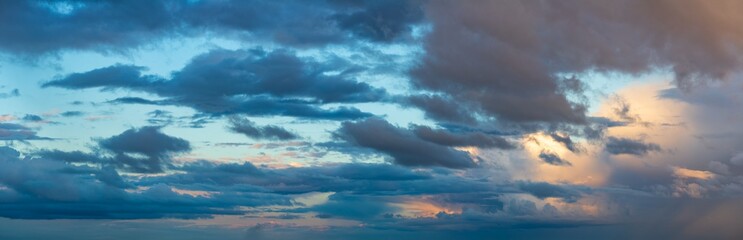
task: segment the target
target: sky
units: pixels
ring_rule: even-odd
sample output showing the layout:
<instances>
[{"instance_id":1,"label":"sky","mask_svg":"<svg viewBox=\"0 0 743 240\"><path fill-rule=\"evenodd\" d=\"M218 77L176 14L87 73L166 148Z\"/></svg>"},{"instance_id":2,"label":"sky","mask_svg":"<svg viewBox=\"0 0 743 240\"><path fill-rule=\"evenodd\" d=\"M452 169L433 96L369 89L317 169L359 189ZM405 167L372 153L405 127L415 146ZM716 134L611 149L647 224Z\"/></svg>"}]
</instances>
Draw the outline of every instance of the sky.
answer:
<instances>
[{"instance_id":1,"label":"sky","mask_svg":"<svg viewBox=\"0 0 743 240\"><path fill-rule=\"evenodd\" d=\"M739 221L743 213L743 73L743 2L724 0L473 1L397 0L230 1L226 0L72 1L0 1L0 239L353 239L743 239Z\"/></svg>"}]
</instances>

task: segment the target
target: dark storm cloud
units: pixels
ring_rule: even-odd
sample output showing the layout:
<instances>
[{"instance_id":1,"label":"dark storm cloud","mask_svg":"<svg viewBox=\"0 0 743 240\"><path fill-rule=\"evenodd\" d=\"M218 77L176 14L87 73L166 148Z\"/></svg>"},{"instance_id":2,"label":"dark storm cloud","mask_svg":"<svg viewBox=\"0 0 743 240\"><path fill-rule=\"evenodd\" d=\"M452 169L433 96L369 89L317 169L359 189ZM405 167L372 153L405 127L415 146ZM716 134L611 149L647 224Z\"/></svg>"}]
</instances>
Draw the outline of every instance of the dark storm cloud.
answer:
<instances>
[{"instance_id":1,"label":"dark storm cloud","mask_svg":"<svg viewBox=\"0 0 743 240\"><path fill-rule=\"evenodd\" d=\"M0 140L16 140L20 141L33 140L52 140L51 138L38 136L37 131L33 129L20 124L10 123L4 123L0 122Z\"/></svg>"},{"instance_id":2,"label":"dark storm cloud","mask_svg":"<svg viewBox=\"0 0 743 240\"><path fill-rule=\"evenodd\" d=\"M113 89L124 89L152 93L167 99L155 101L131 97L115 99L113 103L128 103L187 106L203 112L215 115L238 113L244 113L250 115L282 115L311 118L332 119L354 119L372 116L352 107L341 107L326 109L319 107L328 103L355 103L379 101L384 99L387 95L385 91L354 80L352 75L342 74L327 74L340 66L326 65L307 58L301 58L286 50L267 52L261 49L235 51L217 50L195 57L189 64L179 71L172 74L171 79L167 80L155 76L142 74L143 68L129 65L116 65L81 73L75 73L43 84L44 87L59 87L69 89L76 89L100 87L104 90Z\"/></svg>"},{"instance_id":3,"label":"dark storm cloud","mask_svg":"<svg viewBox=\"0 0 743 240\"><path fill-rule=\"evenodd\" d=\"M546 151L542 151L538 156L540 159L546 163L553 165L560 166L572 166L572 164L568 161L561 158L561 157L554 153Z\"/></svg>"},{"instance_id":4,"label":"dark storm cloud","mask_svg":"<svg viewBox=\"0 0 743 240\"><path fill-rule=\"evenodd\" d=\"M580 94L583 88L573 87L576 77L564 77L588 71L615 72L634 74L646 73L659 68L668 68L674 73L676 82L681 86L689 87L706 79L725 79L742 66L743 62L738 56L743 48L743 33L737 29L741 18L733 13L743 10L743 5L736 1L690 1L681 3L677 1L606 1L587 3L583 1L512 2L506 1L466 2L432 1L424 7L432 25L432 32L426 37L425 48L426 52L420 64L412 70L413 84L421 89L437 92L471 112L512 122L584 123L586 108L582 103L569 101L567 95ZM432 118L448 121L465 119L452 119L451 115L437 114L442 111L419 102Z\"/></svg>"},{"instance_id":5,"label":"dark storm cloud","mask_svg":"<svg viewBox=\"0 0 743 240\"><path fill-rule=\"evenodd\" d=\"M174 0L151 2L91 1L72 1L49 2L7 1L0 5L0 22L13 23L0 25L0 50L21 55L38 55L65 50L100 50L113 52L122 51L139 46L154 43L167 37L194 37L203 36L205 32L250 39L264 40L292 46L308 46L359 41L388 42L408 36L411 30L410 25L418 22L424 17L416 3L401 1L372 1L356 2L334 1L319 1L309 4L299 1L184 1Z\"/></svg>"},{"instance_id":6,"label":"dark storm cloud","mask_svg":"<svg viewBox=\"0 0 743 240\"><path fill-rule=\"evenodd\" d=\"M149 173L162 172L164 165L168 164L169 158L172 154L187 152L191 150L189 142L183 139L169 136L160 132L160 127L149 126L136 129L130 129L125 131L118 135L103 139L98 142L101 147L116 154L114 162L117 166L127 171ZM131 154L140 154L144 157L134 156Z\"/></svg>"},{"instance_id":7,"label":"dark storm cloud","mask_svg":"<svg viewBox=\"0 0 743 240\"><path fill-rule=\"evenodd\" d=\"M441 145L421 139L409 130L396 127L392 125L384 120L376 118L371 118L366 120L357 122L344 122L341 127L336 133L337 137L357 146L373 149L386 154L392 157L394 162L401 165L410 166L440 166L452 168L466 168L476 166L475 162L470 158L466 152L457 150L450 147Z\"/></svg>"},{"instance_id":8,"label":"dark storm cloud","mask_svg":"<svg viewBox=\"0 0 743 240\"><path fill-rule=\"evenodd\" d=\"M228 129L236 133L239 133L251 138L258 140L290 140L299 138L299 136L282 127L273 125L259 126L253 122L246 118L232 117L229 120L229 124Z\"/></svg>"},{"instance_id":9,"label":"dark storm cloud","mask_svg":"<svg viewBox=\"0 0 743 240\"><path fill-rule=\"evenodd\" d=\"M608 137L605 149L608 152L615 155L622 154L626 154L642 156L654 151L660 151L661 149L659 145L654 143L646 143L641 140L638 140L626 138Z\"/></svg>"}]
</instances>

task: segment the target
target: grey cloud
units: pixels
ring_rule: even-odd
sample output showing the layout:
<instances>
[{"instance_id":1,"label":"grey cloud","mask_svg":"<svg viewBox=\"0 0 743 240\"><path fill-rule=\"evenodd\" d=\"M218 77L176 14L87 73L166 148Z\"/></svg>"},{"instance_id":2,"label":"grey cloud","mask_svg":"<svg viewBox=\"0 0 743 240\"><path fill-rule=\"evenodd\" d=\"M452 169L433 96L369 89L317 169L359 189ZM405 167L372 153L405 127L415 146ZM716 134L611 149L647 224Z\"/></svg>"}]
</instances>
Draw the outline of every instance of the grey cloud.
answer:
<instances>
[{"instance_id":1,"label":"grey cloud","mask_svg":"<svg viewBox=\"0 0 743 240\"><path fill-rule=\"evenodd\" d=\"M127 171L149 173L162 172L164 166L168 164L169 158L172 154L187 152L191 150L189 142L179 138L169 136L161 133L159 127L150 126L137 129L129 129L116 136L100 140L99 144L102 148L112 152L116 155L114 162L117 166ZM140 154L144 157L134 156L131 154Z\"/></svg>"},{"instance_id":2,"label":"grey cloud","mask_svg":"<svg viewBox=\"0 0 743 240\"><path fill-rule=\"evenodd\" d=\"M581 150L580 146L572 140L570 136L566 134L552 133L551 132L550 136L552 139L560 143L572 152L580 152Z\"/></svg>"},{"instance_id":3,"label":"grey cloud","mask_svg":"<svg viewBox=\"0 0 743 240\"><path fill-rule=\"evenodd\" d=\"M165 80L155 76L142 74L142 67L127 65L116 65L87 72L71 74L45 83L43 87L59 87L69 89L76 89L100 87L104 90L111 89L125 89L156 94L167 99L156 101L133 97L119 98L112 103L127 103L188 106L202 112L217 115L239 113L251 115L280 115L310 118L333 119L355 119L372 116L355 108L345 106L328 109L320 108L325 103L354 103L380 101L388 95L383 89L375 88L365 83L352 80L352 76L327 74L327 72L343 66L333 66L321 64L311 59L301 58L286 50L278 50L267 52L261 49L235 51L217 50L195 57L186 67L172 74L171 79Z\"/></svg>"},{"instance_id":4,"label":"grey cloud","mask_svg":"<svg viewBox=\"0 0 743 240\"><path fill-rule=\"evenodd\" d=\"M237 206L290 205L289 198L281 195L271 195L255 192L243 192L227 191L207 197L191 196L177 193L169 186L162 184L149 185L147 190L139 191L125 191L137 185L136 178L123 177L113 168L104 166L76 165L60 159L47 158L62 156L59 152L43 157L28 157L24 159L18 159L19 152L7 147L0 147L0 183L6 188L0 189L0 200L3 204L0 208L0 216L8 218L34 219L120 219L177 218L208 218L215 214L229 215L246 213ZM71 153L68 157L80 154Z\"/></svg>"},{"instance_id":5,"label":"grey cloud","mask_svg":"<svg viewBox=\"0 0 743 240\"><path fill-rule=\"evenodd\" d=\"M561 157L554 153L546 151L543 151L537 156L546 163L553 165L560 166L572 166L572 164L568 161L561 158Z\"/></svg>"},{"instance_id":6,"label":"grey cloud","mask_svg":"<svg viewBox=\"0 0 743 240\"><path fill-rule=\"evenodd\" d=\"M0 190L0 200L5 199L5 207L0 207L0 216L14 218L45 219L68 218L99 219L194 218L209 217L214 214L221 215L246 214L239 206L294 206L294 208L278 208L272 211L282 214L290 214L315 212L321 217L357 220L384 228L387 215L398 208L395 204L411 196L423 196L440 204L453 204L465 206L468 211L481 211L485 214L512 214L504 208L499 196L512 193L528 193L540 198L559 198L571 202L589 190L580 187L536 182L496 183L475 177L413 169L390 164L365 164L351 163L280 169L257 167L249 163L218 163L207 161L198 161L172 166L172 173L131 177L119 175L115 169L105 164L72 164L81 162L96 163L86 158L106 159L96 153L50 151L20 161L18 151L7 148L0 148L0 171L10 171L15 174L0 174L0 183L8 187ZM304 194L313 192L335 192L325 204L306 206L289 201L296 194ZM186 190L211 192L209 197L191 196L177 193L172 188ZM130 151L152 152L138 147L121 147ZM430 226L445 226L444 221ZM479 222L484 226L488 226L489 222ZM148 189L139 192L133 189Z\"/></svg>"},{"instance_id":7,"label":"grey cloud","mask_svg":"<svg viewBox=\"0 0 743 240\"><path fill-rule=\"evenodd\" d=\"M608 137L605 149L608 152L615 155L622 154L626 154L642 156L654 151L660 151L661 149L659 145L654 143L646 143L641 140L638 140L626 138Z\"/></svg>"},{"instance_id":8,"label":"grey cloud","mask_svg":"<svg viewBox=\"0 0 743 240\"><path fill-rule=\"evenodd\" d=\"M144 2L134 3L111 1L98 1L94 2L82 1L56 2L11 2L2 2L0 6L0 21L7 22L14 22L14 24L0 27L0 35L6 36L0 39L0 49L14 53L33 55L45 53L63 49L108 49L121 46L128 47L151 42L153 37L162 35L165 29L176 27L171 20L171 16L168 12L168 2ZM73 9L68 13L56 11L64 4L68 4Z\"/></svg>"},{"instance_id":9,"label":"grey cloud","mask_svg":"<svg viewBox=\"0 0 743 240\"><path fill-rule=\"evenodd\" d=\"M38 122L43 121L43 118L41 116L30 114L26 114L22 119L23 121L34 122Z\"/></svg>"},{"instance_id":10,"label":"grey cloud","mask_svg":"<svg viewBox=\"0 0 743 240\"><path fill-rule=\"evenodd\" d=\"M478 132L472 132L456 133L441 129L435 129L425 126L414 126L412 129L413 133L418 137L424 140L446 146L458 146L456 147L471 146L486 148L515 149L515 145L506 139L500 136Z\"/></svg>"},{"instance_id":11,"label":"grey cloud","mask_svg":"<svg viewBox=\"0 0 743 240\"><path fill-rule=\"evenodd\" d=\"M435 92L450 98L464 109L501 120L515 122L586 123L586 108L582 103L570 101L566 96L571 89L570 94L580 94L581 88L566 88L561 86L564 74L578 74L586 71L615 72L634 74L647 73L659 68L670 69L680 87L688 88L707 79L728 79L743 63L738 56L743 47L743 38L737 29L738 17L723 17L743 9L743 5L735 1L710 2L706 1L691 1L682 3L675 1L638 2L634 1L607 1L588 3L581 1L537 2L517 2L501 1L469 2L431 1L424 7L433 27L425 42L426 54L419 65L412 70L413 82L417 88ZM433 110L428 114L437 115Z\"/></svg>"},{"instance_id":12,"label":"grey cloud","mask_svg":"<svg viewBox=\"0 0 743 240\"><path fill-rule=\"evenodd\" d=\"M294 133L287 130L281 127L273 125L258 126L253 122L246 118L230 117L228 129L234 132L242 134L250 138L261 140L292 140L300 137Z\"/></svg>"},{"instance_id":13,"label":"grey cloud","mask_svg":"<svg viewBox=\"0 0 743 240\"><path fill-rule=\"evenodd\" d=\"M30 128L20 124L10 123L4 123L0 122L0 140L9 140L11 141L16 140L20 141L35 140L52 140L52 138L38 136L36 130Z\"/></svg>"},{"instance_id":14,"label":"grey cloud","mask_svg":"<svg viewBox=\"0 0 743 240\"><path fill-rule=\"evenodd\" d=\"M536 197L542 199L550 197L557 197L562 199L568 202L572 202L577 201L584 192L589 191L587 188L578 186L569 186L571 185L563 186L557 185L541 182L518 182L516 185L522 190L526 192L531 194Z\"/></svg>"},{"instance_id":15,"label":"grey cloud","mask_svg":"<svg viewBox=\"0 0 743 240\"><path fill-rule=\"evenodd\" d=\"M122 97L107 101L107 103L116 104L133 104L152 105L164 105L166 104L161 101L155 101L142 98L138 97Z\"/></svg>"},{"instance_id":16,"label":"grey cloud","mask_svg":"<svg viewBox=\"0 0 743 240\"><path fill-rule=\"evenodd\" d=\"M395 163L408 166L441 166L453 168L466 168L475 166L474 161L470 158L466 152L461 151L421 139L408 130L399 128L390 124L384 120L376 118L371 118L366 120L357 122L344 122L341 127L336 133L337 137L357 146L373 149L386 154L390 155Z\"/></svg>"},{"instance_id":17,"label":"grey cloud","mask_svg":"<svg viewBox=\"0 0 743 240\"><path fill-rule=\"evenodd\" d=\"M118 88L131 89L140 89L145 88L161 80L155 76L149 75L143 75L142 72L147 68L137 66L117 64L112 66L97 69L82 73L75 73L67 75L61 80L51 81L43 84L42 87L60 87L68 89L82 89L100 87L107 89L114 89Z\"/></svg>"},{"instance_id":18,"label":"grey cloud","mask_svg":"<svg viewBox=\"0 0 743 240\"><path fill-rule=\"evenodd\" d=\"M468 109L466 105L457 104L450 98L434 95L418 95L414 96L409 96L408 103L423 110L427 118L447 122L472 124L476 122L472 112Z\"/></svg>"},{"instance_id":19,"label":"grey cloud","mask_svg":"<svg viewBox=\"0 0 743 240\"><path fill-rule=\"evenodd\" d=\"M339 217L349 219L356 219L368 221L377 218L382 217L383 214L391 212L395 210L395 208L379 200L383 197L377 196L370 196L342 194L337 193L330 196L327 203L309 208L303 210L319 212L320 218L330 218Z\"/></svg>"},{"instance_id":20,"label":"grey cloud","mask_svg":"<svg viewBox=\"0 0 743 240\"><path fill-rule=\"evenodd\" d=\"M77 117L85 115L85 113L81 111L67 111L60 113L61 116L66 117Z\"/></svg>"},{"instance_id":21,"label":"grey cloud","mask_svg":"<svg viewBox=\"0 0 743 240\"><path fill-rule=\"evenodd\" d=\"M0 21L16 23L0 27L0 50L20 55L32 56L58 52L62 50L94 50L112 52L120 52L139 46L155 43L168 37L193 37L202 36L206 33L216 33L241 39L259 40L294 46L311 46L359 41L388 42L410 34L410 26L421 20L423 16L416 4L400 1L351 2L323 1L307 4L301 1L187 1L173 0L153 2L85 1L74 1L60 2L4 2L0 7Z\"/></svg>"},{"instance_id":22,"label":"grey cloud","mask_svg":"<svg viewBox=\"0 0 743 240\"><path fill-rule=\"evenodd\" d=\"M334 17L339 27L352 33L357 36L375 41L385 42L389 42L411 32L411 24L423 19L423 13L421 8L416 1L409 1L381 0L383 1L358 2L354 3L350 1L346 4L359 7L357 11L335 15Z\"/></svg>"},{"instance_id":23,"label":"grey cloud","mask_svg":"<svg viewBox=\"0 0 743 240\"><path fill-rule=\"evenodd\" d=\"M0 99L13 97L17 97L20 96L20 91L18 89L14 89L9 92L5 93L0 93Z\"/></svg>"}]
</instances>

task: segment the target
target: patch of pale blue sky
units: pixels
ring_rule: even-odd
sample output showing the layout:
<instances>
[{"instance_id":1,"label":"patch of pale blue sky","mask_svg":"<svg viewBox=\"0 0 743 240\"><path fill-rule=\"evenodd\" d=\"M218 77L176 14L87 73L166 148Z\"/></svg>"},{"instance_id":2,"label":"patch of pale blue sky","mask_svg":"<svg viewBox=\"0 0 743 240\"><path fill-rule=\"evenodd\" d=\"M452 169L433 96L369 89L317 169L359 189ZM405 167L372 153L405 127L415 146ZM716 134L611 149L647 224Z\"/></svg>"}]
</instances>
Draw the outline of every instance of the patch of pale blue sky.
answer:
<instances>
[{"instance_id":1,"label":"patch of pale blue sky","mask_svg":"<svg viewBox=\"0 0 743 240\"><path fill-rule=\"evenodd\" d=\"M39 141L33 145L37 148L53 148L67 150L85 150L91 143L91 139L113 136L129 128L150 125L146 121L148 112L158 109L167 110L178 116L190 116L196 112L188 108L138 105L112 105L104 102L123 96L154 98L148 94L119 90L111 92L101 92L95 89L77 90L68 90L53 88L40 88L43 83L70 73L87 71L119 63L144 66L148 68L148 74L167 76L186 65L192 57L216 48L235 49L244 46L233 41L214 38L193 38L191 39L174 39L138 48L124 54L87 51L67 51L32 62L9 58L0 59L0 84L19 89L21 96L0 100L3 106L0 114L9 114L19 118L27 114L39 115L59 124L38 124L39 135L59 139L55 141ZM65 111L77 111L84 112L85 116L65 118L56 116ZM215 137L222 135L220 130L208 135ZM174 127L175 136L182 130ZM76 105L69 104L76 101L84 103ZM68 131L74 127L75 131Z\"/></svg>"},{"instance_id":2,"label":"patch of pale blue sky","mask_svg":"<svg viewBox=\"0 0 743 240\"><path fill-rule=\"evenodd\" d=\"M193 57L215 49L226 49L233 50L259 47L269 50L277 48L272 44L248 43L205 35L204 37L168 39L124 52L108 53L92 51L65 51L34 62L19 61L12 58L0 59L0 83L10 89L18 88L22 95L18 97L0 100L4 106L1 114L10 114L19 118L27 114L39 115L54 123L25 123L39 130L38 135L58 139L54 141L39 141L21 148L73 150L87 150L95 145L95 140L116 135L130 128L150 125L147 114L156 110L165 110L177 118L191 116L197 112L187 107L114 104L105 103L119 97L139 97L154 99L159 97L149 94L124 90L106 91L102 92L97 89L71 90L39 87L45 82L76 72L84 72L116 64L129 64L147 67L146 73L166 77L188 64ZM409 95L409 82L405 74L422 50L420 46L405 44L379 45L372 43L359 43L355 46L332 45L319 50L295 49L298 55L313 58L318 62L329 61L332 56L340 57L360 66L377 66L381 64L391 64L395 66L394 70L374 71L359 74L356 79L384 89L395 95ZM187 157L192 158L243 159L250 156L267 155L279 155L284 149L260 149L247 146L226 147L217 145L221 143L260 143L242 135L230 132L227 128L225 120L221 119L203 125L203 128L189 128L174 124L163 127L163 133L186 139L192 143L193 150ZM317 142L331 141L331 134L341 123L332 121L309 121L287 117L249 117L252 121L262 125L278 125L295 132L303 137L302 141ZM411 123L433 125L430 121L425 120L421 111L385 103L352 104L363 111L384 117L393 124L404 127ZM342 154L328 154L322 157L323 161L344 162L356 160ZM62 117L58 115L66 111L85 112L84 116ZM73 106L72 102L83 102ZM330 104L326 108L338 106Z\"/></svg>"}]
</instances>

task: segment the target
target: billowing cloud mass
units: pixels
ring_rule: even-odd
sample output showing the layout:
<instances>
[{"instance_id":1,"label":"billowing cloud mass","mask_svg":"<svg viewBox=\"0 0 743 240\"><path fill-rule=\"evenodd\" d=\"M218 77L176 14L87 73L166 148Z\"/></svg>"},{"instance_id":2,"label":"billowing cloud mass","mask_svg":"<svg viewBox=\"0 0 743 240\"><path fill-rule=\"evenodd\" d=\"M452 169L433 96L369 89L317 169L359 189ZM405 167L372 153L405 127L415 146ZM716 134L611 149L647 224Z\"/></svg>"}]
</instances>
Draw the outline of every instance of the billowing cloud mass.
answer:
<instances>
[{"instance_id":1,"label":"billowing cloud mass","mask_svg":"<svg viewBox=\"0 0 743 240\"><path fill-rule=\"evenodd\" d=\"M353 107L341 107L324 109L319 106L328 103L352 103L382 101L386 94L383 89L374 88L367 84L355 81L345 74L329 74L330 71L344 71L306 59L301 59L289 51L279 50L268 52L261 49L252 49L243 51L216 50L196 57L184 68L172 74L172 79L164 79L157 76L143 74L144 67L128 65L116 65L97 69L82 73L76 73L45 83L43 87L58 87L70 89L100 88L104 90L121 89L151 93L167 98L163 100L155 101L138 98L119 98L113 102L164 105L174 105L187 106L206 113L218 115L239 113L262 116L289 116L326 119L354 119L372 116Z\"/></svg>"},{"instance_id":2,"label":"billowing cloud mass","mask_svg":"<svg viewBox=\"0 0 743 240\"><path fill-rule=\"evenodd\" d=\"M59 1L0 1L0 239L218 239L743 239L739 218L743 213L743 98L739 97L743 86L743 2L729 0L511 1L382 0L378 1L334 0L304 1L236 0L95 1L67 0Z\"/></svg>"},{"instance_id":3,"label":"billowing cloud mass","mask_svg":"<svg viewBox=\"0 0 743 240\"><path fill-rule=\"evenodd\" d=\"M573 76L587 71L637 73L649 72L657 68L667 68L674 74L676 82L682 86L690 86L702 81L728 79L742 63L737 56L743 47L743 39L736 23L741 20L734 13L743 7L736 1L709 2L705 1L678 2L674 1L605 1L590 3L578 1L544 2L488 1L484 3L470 2L431 1L426 7L426 13L434 26L425 43L426 54L419 65L412 70L413 83L420 88L445 94L439 101L453 101L466 109L473 109L466 114L473 116L496 116L505 121L575 123L585 122L586 107L583 102L571 100L570 94L581 94L582 84ZM423 107L435 117L438 111L434 106L418 103ZM453 120L451 116L435 118L443 120Z\"/></svg>"}]
</instances>

